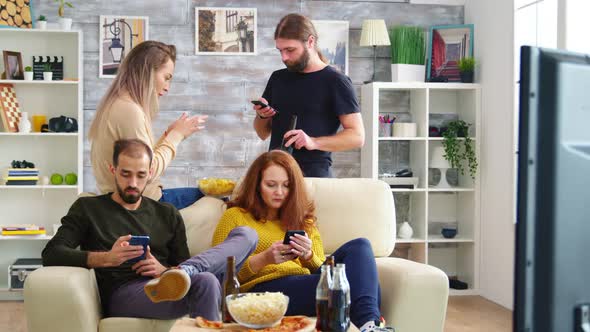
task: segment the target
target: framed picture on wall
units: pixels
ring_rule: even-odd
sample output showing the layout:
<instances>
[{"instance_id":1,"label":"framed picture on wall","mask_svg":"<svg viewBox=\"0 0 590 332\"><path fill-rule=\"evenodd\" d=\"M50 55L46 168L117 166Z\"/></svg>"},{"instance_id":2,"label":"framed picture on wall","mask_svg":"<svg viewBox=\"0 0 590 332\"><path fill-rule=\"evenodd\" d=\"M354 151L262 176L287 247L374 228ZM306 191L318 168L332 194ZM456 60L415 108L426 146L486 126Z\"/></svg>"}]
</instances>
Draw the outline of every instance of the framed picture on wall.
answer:
<instances>
[{"instance_id":1,"label":"framed picture on wall","mask_svg":"<svg viewBox=\"0 0 590 332\"><path fill-rule=\"evenodd\" d=\"M119 66L125 57L133 47L144 41L149 39L149 17L127 16L100 16L99 25L99 77L104 78L110 78L115 77Z\"/></svg>"},{"instance_id":2,"label":"framed picture on wall","mask_svg":"<svg viewBox=\"0 0 590 332\"><path fill-rule=\"evenodd\" d=\"M22 57L20 52L7 51L3 51L3 55L4 71L6 79L11 80L19 80L24 79L23 66Z\"/></svg>"},{"instance_id":3,"label":"framed picture on wall","mask_svg":"<svg viewBox=\"0 0 590 332\"><path fill-rule=\"evenodd\" d=\"M349 21L313 20L312 22L318 34L318 47L331 66L337 69L343 74L348 75L348 63L349 53L348 49L349 39Z\"/></svg>"},{"instance_id":4,"label":"framed picture on wall","mask_svg":"<svg viewBox=\"0 0 590 332\"><path fill-rule=\"evenodd\" d=\"M257 51L257 12L256 8L195 7L195 54L228 55L255 55Z\"/></svg>"},{"instance_id":5,"label":"framed picture on wall","mask_svg":"<svg viewBox=\"0 0 590 332\"><path fill-rule=\"evenodd\" d=\"M428 58L427 65L427 81L438 81L461 82L458 65L458 61L465 57L473 57L473 48L474 28L473 24L466 24L462 25L455 25L433 26L430 29L428 48L427 54Z\"/></svg>"},{"instance_id":6,"label":"framed picture on wall","mask_svg":"<svg viewBox=\"0 0 590 332\"><path fill-rule=\"evenodd\" d=\"M18 1L0 1L0 28L20 28L31 29L33 25L31 3L33 1L26 1L20 0Z\"/></svg>"}]
</instances>

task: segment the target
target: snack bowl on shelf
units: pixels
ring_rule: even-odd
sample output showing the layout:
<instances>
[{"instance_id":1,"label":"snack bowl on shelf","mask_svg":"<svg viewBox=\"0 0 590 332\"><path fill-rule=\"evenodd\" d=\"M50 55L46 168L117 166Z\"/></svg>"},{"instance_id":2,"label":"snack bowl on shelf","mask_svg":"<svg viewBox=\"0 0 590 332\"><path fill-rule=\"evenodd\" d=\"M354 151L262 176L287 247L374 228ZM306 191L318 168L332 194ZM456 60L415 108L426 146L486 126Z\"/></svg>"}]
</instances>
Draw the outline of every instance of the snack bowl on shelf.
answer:
<instances>
[{"instance_id":1,"label":"snack bowl on shelf","mask_svg":"<svg viewBox=\"0 0 590 332\"><path fill-rule=\"evenodd\" d=\"M289 301L289 297L280 292L264 292L254 293L242 293L226 296L226 302L228 310L233 319L240 325L253 329L258 329L270 327L278 325L286 313Z\"/></svg>"},{"instance_id":2,"label":"snack bowl on shelf","mask_svg":"<svg viewBox=\"0 0 590 332\"><path fill-rule=\"evenodd\" d=\"M236 183L234 180L226 178L216 178L212 177L210 178L202 178L197 181L197 186L204 195L218 197L225 197L231 195L235 187Z\"/></svg>"}]
</instances>

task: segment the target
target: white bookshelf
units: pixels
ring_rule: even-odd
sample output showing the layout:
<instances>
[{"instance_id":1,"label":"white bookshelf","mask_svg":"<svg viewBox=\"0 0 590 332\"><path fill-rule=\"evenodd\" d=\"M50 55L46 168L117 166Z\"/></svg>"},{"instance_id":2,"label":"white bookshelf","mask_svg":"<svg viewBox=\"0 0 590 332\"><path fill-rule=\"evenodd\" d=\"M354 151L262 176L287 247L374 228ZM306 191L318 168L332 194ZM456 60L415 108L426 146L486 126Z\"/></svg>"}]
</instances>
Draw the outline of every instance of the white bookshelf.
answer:
<instances>
[{"instance_id":1,"label":"white bookshelf","mask_svg":"<svg viewBox=\"0 0 590 332\"><path fill-rule=\"evenodd\" d=\"M26 111L31 119L32 115L39 114L45 115L47 119L63 115L77 119L79 129L78 133L16 133L0 132L0 225L15 224L34 224L46 227L47 235L25 236L0 236L0 271L4 271L0 276L0 300L12 300L22 298L22 292L8 292L8 266L18 258L39 258L44 247L53 235L53 224L58 224L83 188L83 90L82 32L77 31L42 30L29 29L0 29L0 38L3 50L21 52L23 67L32 65L32 56L64 56L64 81L44 81L0 80L0 82L14 85L21 112ZM77 173L79 182L75 185L42 185L12 186L5 185L4 178L12 160L24 160L34 163L41 176L50 176L54 173L64 174Z\"/></svg>"},{"instance_id":2,"label":"white bookshelf","mask_svg":"<svg viewBox=\"0 0 590 332\"><path fill-rule=\"evenodd\" d=\"M466 169L465 175L458 175L458 185L451 188L438 188L429 186L429 156L434 147L443 143L443 137L429 137L429 126L433 124L435 118L459 119L471 124L469 135L473 141L478 161L481 165L479 144L481 131L480 116L481 87L477 84L449 83L405 83L375 82L361 87L361 106L366 135L365 145L361 150L361 177L379 178L381 173L392 173L400 169L380 169L380 161L397 160L390 155L382 155L387 151L408 151L407 165L398 168L410 168L418 179L418 186L414 189L391 188L393 198L407 203L407 219L413 229L413 237L409 239L396 239L396 254L403 253L402 257L438 267L448 275L468 283L470 289L458 291L450 290L452 295L468 295L477 294L479 285L480 212L479 207L480 192L479 183L479 169L473 180ZM387 114L400 114L401 122L416 122L417 137L379 137L378 124L378 116ZM457 226L458 232L454 238L446 239L441 234L439 229L448 224ZM397 144L403 148L379 149L383 144ZM402 222L406 220L397 220L398 224Z\"/></svg>"}]
</instances>

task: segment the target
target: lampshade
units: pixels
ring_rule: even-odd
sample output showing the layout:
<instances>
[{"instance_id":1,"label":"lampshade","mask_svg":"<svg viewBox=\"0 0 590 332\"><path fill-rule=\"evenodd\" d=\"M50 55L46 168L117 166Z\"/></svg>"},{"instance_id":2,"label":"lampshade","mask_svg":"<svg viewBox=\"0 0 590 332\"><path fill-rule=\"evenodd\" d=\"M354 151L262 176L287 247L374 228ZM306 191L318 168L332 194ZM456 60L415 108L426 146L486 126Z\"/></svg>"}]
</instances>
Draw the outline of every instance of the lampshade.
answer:
<instances>
[{"instance_id":1,"label":"lampshade","mask_svg":"<svg viewBox=\"0 0 590 332\"><path fill-rule=\"evenodd\" d=\"M360 46L377 46L390 45L390 41L384 19L370 19L363 21L360 42Z\"/></svg>"},{"instance_id":2,"label":"lampshade","mask_svg":"<svg viewBox=\"0 0 590 332\"><path fill-rule=\"evenodd\" d=\"M432 151L430 161L429 168L450 168L450 164L449 163L444 157L445 153L444 148L441 144L441 146L435 146L433 150Z\"/></svg>"}]
</instances>

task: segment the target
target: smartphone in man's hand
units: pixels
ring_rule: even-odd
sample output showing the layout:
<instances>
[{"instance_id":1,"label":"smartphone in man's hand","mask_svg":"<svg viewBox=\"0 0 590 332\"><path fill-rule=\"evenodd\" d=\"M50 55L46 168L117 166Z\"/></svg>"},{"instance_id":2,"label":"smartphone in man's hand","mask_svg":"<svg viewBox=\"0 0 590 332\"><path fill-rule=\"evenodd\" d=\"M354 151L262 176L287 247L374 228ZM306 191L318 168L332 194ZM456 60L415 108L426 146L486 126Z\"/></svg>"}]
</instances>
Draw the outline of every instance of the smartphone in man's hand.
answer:
<instances>
[{"instance_id":1,"label":"smartphone in man's hand","mask_svg":"<svg viewBox=\"0 0 590 332\"><path fill-rule=\"evenodd\" d=\"M255 105L260 106L263 108L265 108L269 106L269 105L261 101L257 100L252 100L251 103Z\"/></svg>"},{"instance_id":2,"label":"smartphone in man's hand","mask_svg":"<svg viewBox=\"0 0 590 332\"><path fill-rule=\"evenodd\" d=\"M290 239L291 236L295 236L295 234L305 235L305 231L303 230L290 230L286 232L283 242L283 244L288 245L289 245L291 240Z\"/></svg>"},{"instance_id":3,"label":"smartphone in man's hand","mask_svg":"<svg viewBox=\"0 0 590 332\"><path fill-rule=\"evenodd\" d=\"M139 245L143 246L143 254L137 257L128 260L127 263L135 263L145 259L148 248L148 246L150 242L150 237L146 235L147 236L132 236L130 240L129 241L129 245L131 245L135 246Z\"/></svg>"}]
</instances>

